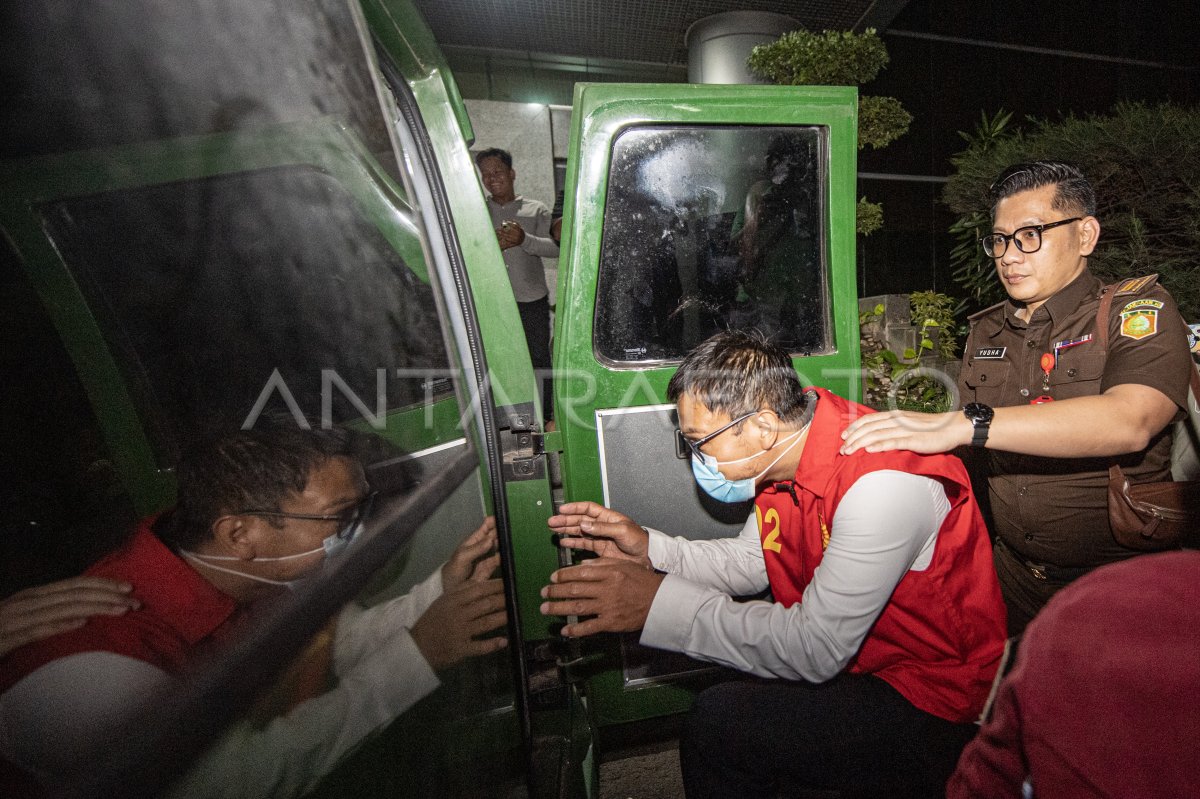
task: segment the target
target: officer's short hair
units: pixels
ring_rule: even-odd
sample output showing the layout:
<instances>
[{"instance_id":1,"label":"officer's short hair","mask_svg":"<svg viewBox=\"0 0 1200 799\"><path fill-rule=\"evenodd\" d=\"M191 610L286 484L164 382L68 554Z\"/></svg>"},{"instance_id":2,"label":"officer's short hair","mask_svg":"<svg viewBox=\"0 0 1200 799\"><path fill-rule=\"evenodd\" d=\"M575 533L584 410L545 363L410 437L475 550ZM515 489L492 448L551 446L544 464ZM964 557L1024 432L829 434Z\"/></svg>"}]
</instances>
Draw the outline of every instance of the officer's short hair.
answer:
<instances>
[{"instance_id":1,"label":"officer's short hair","mask_svg":"<svg viewBox=\"0 0 1200 799\"><path fill-rule=\"evenodd\" d=\"M798 422L803 415L806 404L805 391L786 351L771 343L759 332L726 331L715 335L703 342L688 354L668 384L668 398L675 403L685 393L712 412L723 412L732 419L765 408L772 409L784 422Z\"/></svg>"},{"instance_id":2,"label":"officer's short hair","mask_svg":"<svg viewBox=\"0 0 1200 799\"><path fill-rule=\"evenodd\" d=\"M155 529L162 539L175 548L190 548L211 538L213 523L221 516L243 510L277 511L282 500L292 493L304 492L312 472L334 457L357 458L356 451L350 435L342 429L302 429L280 423L272 424L261 421L254 429L236 431L193 445L182 454L177 471L178 499L175 509L161 520Z\"/></svg>"},{"instance_id":3,"label":"officer's short hair","mask_svg":"<svg viewBox=\"0 0 1200 799\"><path fill-rule=\"evenodd\" d=\"M482 168L482 162L487 158L493 157L498 158L503 162L508 169L512 169L513 165L513 159L511 153L501 148L488 148L477 153L475 157L475 162L478 167Z\"/></svg>"},{"instance_id":4,"label":"officer's short hair","mask_svg":"<svg viewBox=\"0 0 1200 799\"><path fill-rule=\"evenodd\" d=\"M1096 210L1096 199L1093 187L1077 167L1062 161L1041 160L1032 162L1015 164L1007 168L998 176L989 189L989 195L993 217L999 201L1018 193L1051 185L1057 186L1052 207L1060 211L1094 217Z\"/></svg>"}]
</instances>

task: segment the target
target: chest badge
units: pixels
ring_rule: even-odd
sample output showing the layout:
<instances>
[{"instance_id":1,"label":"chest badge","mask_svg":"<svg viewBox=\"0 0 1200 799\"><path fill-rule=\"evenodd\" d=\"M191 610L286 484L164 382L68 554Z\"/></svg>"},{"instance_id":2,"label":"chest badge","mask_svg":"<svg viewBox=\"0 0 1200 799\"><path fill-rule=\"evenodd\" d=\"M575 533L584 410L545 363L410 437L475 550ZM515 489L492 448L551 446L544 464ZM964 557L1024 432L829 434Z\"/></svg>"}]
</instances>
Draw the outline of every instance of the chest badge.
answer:
<instances>
[{"instance_id":1,"label":"chest badge","mask_svg":"<svg viewBox=\"0 0 1200 799\"><path fill-rule=\"evenodd\" d=\"M1153 308L1140 307L1129 311L1121 312L1120 336L1138 340L1153 336L1157 331L1157 320L1158 310Z\"/></svg>"},{"instance_id":2,"label":"chest badge","mask_svg":"<svg viewBox=\"0 0 1200 799\"><path fill-rule=\"evenodd\" d=\"M1049 395L1050 388L1049 383L1051 371L1056 367L1056 354L1046 353L1041 356L1039 365L1043 373L1042 390L1043 394L1029 401L1031 405L1035 405L1048 403L1055 399Z\"/></svg>"},{"instance_id":3,"label":"chest badge","mask_svg":"<svg viewBox=\"0 0 1200 799\"><path fill-rule=\"evenodd\" d=\"M972 359L983 360L1003 360L1006 353L1007 347L983 347L977 349Z\"/></svg>"}]
</instances>

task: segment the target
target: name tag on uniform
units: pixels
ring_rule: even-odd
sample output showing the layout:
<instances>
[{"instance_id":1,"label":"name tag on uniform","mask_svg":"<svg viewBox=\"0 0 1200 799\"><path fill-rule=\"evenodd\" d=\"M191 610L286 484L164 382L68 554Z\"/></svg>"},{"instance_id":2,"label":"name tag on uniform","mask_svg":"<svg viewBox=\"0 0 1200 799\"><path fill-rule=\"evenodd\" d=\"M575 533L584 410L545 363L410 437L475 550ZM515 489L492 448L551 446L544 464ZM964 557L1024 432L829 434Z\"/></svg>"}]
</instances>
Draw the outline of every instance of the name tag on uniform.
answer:
<instances>
[{"instance_id":1,"label":"name tag on uniform","mask_svg":"<svg viewBox=\"0 0 1200 799\"><path fill-rule=\"evenodd\" d=\"M985 360L1000 360L1004 359L1007 347L985 347L977 350L973 357L974 359Z\"/></svg>"}]
</instances>

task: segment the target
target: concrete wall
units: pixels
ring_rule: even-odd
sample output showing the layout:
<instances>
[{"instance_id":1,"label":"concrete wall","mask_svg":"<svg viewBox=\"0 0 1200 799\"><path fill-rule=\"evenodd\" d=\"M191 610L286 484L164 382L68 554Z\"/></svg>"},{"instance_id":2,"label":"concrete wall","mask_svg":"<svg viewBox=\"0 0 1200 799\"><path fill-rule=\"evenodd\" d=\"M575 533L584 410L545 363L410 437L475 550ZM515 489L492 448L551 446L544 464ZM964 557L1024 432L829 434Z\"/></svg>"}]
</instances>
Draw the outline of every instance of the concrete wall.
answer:
<instances>
[{"instance_id":1,"label":"concrete wall","mask_svg":"<svg viewBox=\"0 0 1200 799\"><path fill-rule=\"evenodd\" d=\"M485 100L466 100L465 104L475 133L475 141L471 148L472 153L492 147L499 147L512 153L516 173L515 190L519 195L540 201L553 208L555 202L554 153L550 107L541 104L504 102ZM550 291L550 302L554 304L557 273L557 259L543 259Z\"/></svg>"}]
</instances>

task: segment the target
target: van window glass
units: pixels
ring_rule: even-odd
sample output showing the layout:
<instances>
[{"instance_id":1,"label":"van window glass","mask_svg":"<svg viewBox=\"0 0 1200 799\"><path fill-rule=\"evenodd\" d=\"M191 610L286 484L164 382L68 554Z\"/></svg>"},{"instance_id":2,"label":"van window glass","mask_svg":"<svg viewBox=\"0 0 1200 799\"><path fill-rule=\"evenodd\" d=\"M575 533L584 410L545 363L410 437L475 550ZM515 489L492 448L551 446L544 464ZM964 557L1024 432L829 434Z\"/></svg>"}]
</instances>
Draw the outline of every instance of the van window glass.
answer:
<instances>
[{"instance_id":1,"label":"van window glass","mask_svg":"<svg viewBox=\"0 0 1200 799\"><path fill-rule=\"evenodd\" d=\"M618 365L677 360L710 335L722 329L757 329L794 354L819 354L833 351L829 318L826 233L827 131L816 127L632 127L619 135L613 147L605 209L595 316L595 350L601 359Z\"/></svg>"},{"instance_id":2,"label":"van window glass","mask_svg":"<svg viewBox=\"0 0 1200 799\"><path fill-rule=\"evenodd\" d=\"M334 118L355 134L390 174L398 174L365 59L345 57L362 46L340 0L311 0L299 11L289 3L210 0L204 3L157 3L149 11L147 2L86 3L59 8L47 2L7 4L0 15L5 47L0 48L0 73L6 77L5 112L0 118L0 157L7 158L170 139L175 137L256 130L322 118Z\"/></svg>"},{"instance_id":3,"label":"van window glass","mask_svg":"<svg viewBox=\"0 0 1200 799\"><path fill-rule=\"evenodd\" d=\"M40 1L13 6L0 64L21 66L15 115L24 135L0 141L0 182L4 187L0 316L7 388L4 444L21 479L4 498L38 503L53 480L71 484L44 500L71 503L118 529L132 548L106 547L145 603L139 610L80 627L84 652L54 661L47 693L30 692L0 745L6 787L23 767L70 796L412 797L525 796L526 753L512 650L521 645L514 618L505 612L506 575L486 526L498 480L475 447L497 435L477 425L492 397L466 381L487 371L451 345L451 328L479 335L429 263L449 263L454 226L434 209L458 205L425 169L427 151L392 153L387 120L408 120L408 141L433 148L404 84L405 116L372 84L370 39L356 3L222 0L188 5L145 0L64 5ZM131 494L141 483L163 483L189 443L248 427L265 436L269 416L291 429L345 426L358 458L323 458L300 446L266 456L260 443L221 450L201 473L175 470L182 504L162 508L136 497L145 524L134 526L120 508L77 500L87 492L108 490L107 457ZM10 165L5 157L41 146L73 152ZM29 524L6 540L6 554L33 539ZM69 723L47 724L82 707L104 709ZM482 527L482 543L464 553L459 544ZM433 196L429 208L405 199Z\"/></svg>"},{"instance_id":4,"label":"van window glass","mask_svg":"<svg viewBox=\"0 0 1200 799\"><path fill-rule=\"evenodd\" d=\"M0 358L5 386L0 396L0 458L0 598L30 586L75 575L118 543L135 516L131 501L123 487L82 385L49 317L8 243L0 236Z\"/></svg>"},{"instance_id":5,"label":"van window glass","mask_svg":"<svg viewBox=\"0 0 1200 799\"><path fill-rule=\"evenodd\" d=\"M410 374L404 370L445 368L448 362L413 222L401 209L389 220L405 255L387 240L350 193L331 176L311 167L283 167L60 200L45 208L47 228L87 296L166 464L186 437L239 426L265 412L301 416L310 425L374 418L450 391L450 380Z\"/></svg>"}]
</instances>

